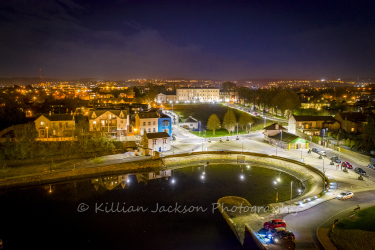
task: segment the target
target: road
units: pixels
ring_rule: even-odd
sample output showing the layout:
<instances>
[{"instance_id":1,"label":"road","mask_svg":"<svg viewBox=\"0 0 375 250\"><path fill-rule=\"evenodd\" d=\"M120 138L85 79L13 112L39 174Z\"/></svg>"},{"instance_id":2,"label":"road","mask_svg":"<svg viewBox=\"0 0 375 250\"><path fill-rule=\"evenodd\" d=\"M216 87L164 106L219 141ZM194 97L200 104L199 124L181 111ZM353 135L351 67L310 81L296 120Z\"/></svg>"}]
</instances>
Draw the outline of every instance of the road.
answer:
<instances>
[{"instance_id":1,"label":"road","mask_svg":"<svg viewBox=\"0 0 375 250\"><path fill-rule=\"evenodd\" d=\"M318 153L308 153L308 149L296 150L286 150L270 145L264 141L264 136L260 133L254 133L250 135L240 135L237 141L237 135L222 138L222 143L219 138L201 138L197 137L181 136L173 145L175 153L203 151L213 151L217 150L224 151L242 151L256 152L280 156L296 160L303 158L304 162L317 168L325 172L332 182L331 190L332 196L331 200L326 201L307 210L293 215L278 215L284 218L288 227L296 236L296 243L297 249L323 249L318 240L316 232L318 227L326 222L329 218L346 209L368 201L375 200L375 195L373 191L368 190L375 190L375 170L370 169L359 165L353 161L348 157L341 156L333 150L324 148L316 144L311 143L309 148L314 147L327 152L325 159L319 159ZM368 176L364 182L357 179L359 175L352 170L345 174L337 165L330 165L330 158L334 156L338 156L340 160L348 161L353 165L353 169L357 167L362 167L366 171ZM355 196L352 200L341 201L333 198L340 192L345 190L350 190L354 192ZM165 154L172 154L172 151ZM270 218L265 218L265 221Z\"/></svg>"}]
</instances>

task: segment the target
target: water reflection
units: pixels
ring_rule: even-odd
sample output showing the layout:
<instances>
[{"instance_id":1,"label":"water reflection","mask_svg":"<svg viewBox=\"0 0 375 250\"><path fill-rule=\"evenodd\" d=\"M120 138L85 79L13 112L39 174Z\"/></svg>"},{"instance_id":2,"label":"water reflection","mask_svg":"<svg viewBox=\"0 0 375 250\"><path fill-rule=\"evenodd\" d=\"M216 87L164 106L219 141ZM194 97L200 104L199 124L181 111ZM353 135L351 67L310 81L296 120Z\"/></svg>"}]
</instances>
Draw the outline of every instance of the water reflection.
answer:
<instances>
[{"instance_id":1,"label":"water reflection","mask_svg":"<svg viewBox=\"0 0 375 250\"><path fill-rule=\"evenodd\" d=\"M160 179L164 178L166 181L170 177L172 177L172 170L165 170L161 171L155 171L147 173L126 174L118 175L104 176L92 179L91 183L97 191L101 187L107 190L120 189L124 189L128 188L132 181L136 181L140 184L147 185L150 180Z\"/></svg>"}]
</instances>

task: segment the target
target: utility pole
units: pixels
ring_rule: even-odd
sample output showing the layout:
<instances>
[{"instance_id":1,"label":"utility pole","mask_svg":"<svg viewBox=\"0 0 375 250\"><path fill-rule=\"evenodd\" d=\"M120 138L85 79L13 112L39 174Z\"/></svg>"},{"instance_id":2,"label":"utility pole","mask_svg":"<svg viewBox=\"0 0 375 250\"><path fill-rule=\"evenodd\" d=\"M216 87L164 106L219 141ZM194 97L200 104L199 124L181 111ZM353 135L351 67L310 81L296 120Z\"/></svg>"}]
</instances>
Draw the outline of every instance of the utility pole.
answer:
<instances>
[{"instance_id":1,"label":"utility pole","mask_svg":"<svg viewBox=\"0 0 375 250\"><path fill-rule=\"evenodd\" d=\"M290 208L292 205L292 188L293 184L292 186L293 182L292 180L291 182L291 189L290 202Z\"/></svg>"}]
</instances>

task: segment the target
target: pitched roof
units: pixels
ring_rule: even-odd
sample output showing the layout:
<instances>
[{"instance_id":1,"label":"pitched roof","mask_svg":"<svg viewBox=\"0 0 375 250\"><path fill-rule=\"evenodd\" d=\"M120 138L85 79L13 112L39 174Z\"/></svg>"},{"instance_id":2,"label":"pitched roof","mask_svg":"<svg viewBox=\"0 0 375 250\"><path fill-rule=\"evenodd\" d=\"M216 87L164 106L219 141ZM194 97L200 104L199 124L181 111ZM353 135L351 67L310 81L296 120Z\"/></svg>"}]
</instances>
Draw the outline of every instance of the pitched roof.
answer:
<instances>
[{"instance_id":1,"label":"pitched roof","mask_svg":"<svg viewBox=\"0 0 375 250\"><path fill-rule=\"evenodd\" d=\"M43 114L38 117L43 116L50 120L51 121L70 121L74 120L74 115L70 114L54 114L48 115L50 114Z\"/></svg>"},{"instance_id":2,"label":"pitched roof","mask_svg":"<svg viewBox=\"0 0 375 250\"><path fill-rule=\"evenodd\" d=\"M185 119L185 121L183 122L187 123L187 122L191 123L198 122L198 121L190 116L189 118Z\"/></svg>"},{"instance_id":3,"label":"pitched roof","mask_svg":"<svg viewBox=\"0 0 375 250\"><path fill-rule=\"evenodd\" d=\"M165 138L170 137L168 133L164 132L159 132L155 133L147 133L147 138L150 139Z\"/></svg>"},{"instance_id":4,"label":"pitched roof","mask_svg":"<svg viewBox=\"0 0 375 250\"><path fill-rule=\"evenodd\" d=\"M367 115L361 112L339 112L339 114L342 118L343 120L356 121L366 121L367 119Z\"/></svg>"},{"instance_id":5,"label":"pitched roof","mask_svg":"<svg viewBox=\"0 0 375 250\"><path fill-rule=\"evenodd\" d=\"M265 130L283 130L287 130L287 129L279 124L278 123L273 123L273 124L270 125L264 128ZM276 129L276 125L278 124L280 126L278 127L280 128Z\"/></svg>"},{"instance_id":6,"label":"pitched roof","mask_svg":"<svg viewBox=\"0 0 375 250\"><path fill-rule=\"evenodd\" d=\"M136 115L138 115L140 119L147 118L159 118L159 114L155 112L141 112Z\"/></svg>"},{"instance_id":7,"label":"pitched roof","mask_svg":"<svg viewBox=\"0 0 375 250\"><path fill-rule=\"evenodd\" d=\"M127 114L128 114L126 109L98 109L96 110L90 111L88 115L89 119L93 119L94 119L99 116L103 115L104 113L109 112L113 114L118 117L120 117L121 112L123 112L124 117L122 118L126 118ZM94 118L92 116L92 114L95 112L96 117Z\"/></svg>"},{"instance_id":8,"label":"pitched roof","mask_svg":"<svg viewBox=\"0 0 375 250\"><path fill-rule=\"evenodd\" d=\"M330 116L316 116L300 115L293 115L296 121L335 121L334 117Z\"/></svg>"},{"instance_id":9,"label":"pitched roof","mask_svg":"<svg viewBox=\"0 0 375 250\"><path fill-rule=\"evenodd\" d=\"M297 139L303 140L303 139L296 135L286 132L281 132L283 133L279 133L273 136L268 136L271 138L276 140L285 142L286 143L290 143L296 140Z\"/></svg>"}]
</instances>

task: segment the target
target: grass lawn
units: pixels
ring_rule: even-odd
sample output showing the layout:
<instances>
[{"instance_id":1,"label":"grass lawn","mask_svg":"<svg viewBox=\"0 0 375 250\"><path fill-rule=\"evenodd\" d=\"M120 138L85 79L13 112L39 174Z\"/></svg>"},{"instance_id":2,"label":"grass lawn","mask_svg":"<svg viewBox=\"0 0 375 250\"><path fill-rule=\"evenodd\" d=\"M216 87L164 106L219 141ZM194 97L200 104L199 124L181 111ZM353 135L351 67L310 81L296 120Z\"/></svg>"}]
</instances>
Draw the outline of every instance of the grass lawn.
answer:
<instances>
[{"instance_id":1,"label":"grass lawn","mask_svg":"<svg viewBox=\"0 0 375 250\"><path fill-rule=\"evenodd\" d=\"M331 233L331 236L336 245L341 249L374 249L375 243L375 206L363 210L359 212L358 217L356 216L351 219L346 219L338 223L335 228Z\"/></svg>"},{"instance_id":2,"label":"grass lawn","mask_svg":"<svg viewBox=\"0 0 375 250\"><path fill-rule=\"evenodd\" d=\"M183 120L191 116L196 119L202 123L204 127L206 126L208 119L211 114L216 114L219 118L222 123L224 116L226 112L230 108L221 104L205 103L207 104L173 104L173 111L179 115ZM254 123L251 129L252 131L264 129L264 118L258 117L253 117ZM215 137L222 136L229 136L228 132L224 129L215 131ZM238 120L242 112L245 112L235 109L231 109L233 110L237 120ZM168 110L172 110L171 104L166 104L165 107ZM212 131L207 131L206 136L208 137L212 137ZM267 119L266 125L269 125L275 122ZM247 132L242 130L239 126L239 133L244 134ZM235 134L237 134L237 130L235 128ZM192 132L197 135L200 133Z\"/></svg>"}]
</instances>

